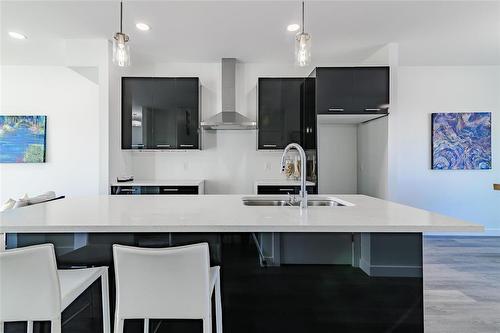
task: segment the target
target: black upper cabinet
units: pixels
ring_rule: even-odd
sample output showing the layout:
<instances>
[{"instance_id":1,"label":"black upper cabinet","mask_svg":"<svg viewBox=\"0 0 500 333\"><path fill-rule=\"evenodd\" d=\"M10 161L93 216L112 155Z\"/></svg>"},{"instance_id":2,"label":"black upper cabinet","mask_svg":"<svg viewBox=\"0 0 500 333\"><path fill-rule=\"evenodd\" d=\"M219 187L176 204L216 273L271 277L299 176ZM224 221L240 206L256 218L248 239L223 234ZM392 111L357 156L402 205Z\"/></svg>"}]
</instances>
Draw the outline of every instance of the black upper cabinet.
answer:
<instances>
[{"instance_id":1,"label":"black upper cabinet","mask_svg":"<svg viewBox=\"0 0 500 333\"><path fill-rule=\"evenodd\" d=\"M122 80L122 149L199 149L199 78L147 78L125 77Z\"/></svg>"},{"instance_id":2,"label":"black upper cabinet","mask_svg":"<svg viewBox=\"0 0 500 333\"><path fill-rule=\"evenodd\" d=\"M339 112L345 112L352 104L354 98L352 88L354 84L354 76L351 68L316 68L316 87L317 99L316 101L318 113Z\"/></svg>"},{"instance_id":3,"label":"black upper cabinet","mask_svg":"<svg viewBox=\"0 0 500 333\"><path fill-rule=\"evenodd\" d=\"M199 95L199 81L187 78L178 78L176 81L176 96L177 100L176 104L177 128L177 148L182 149L199 149L199 103L198 99Z\"/></svg>"},{"instance_id":4,"label":"black upper cabinet","mask_svg":"<svg viewBox=\"0 0 500 333\"><path fill-rule=\"evenodd\" d=\"M303 148L307 150L316 149L317 145L317 139L316 130L317 126L316 115L316 110L315 87L316 81L312 78L306 78L304 82L304 107L303 112L304 134L304 138L302 142Z\"/></svg>"},{"instance_id":5,"label":"black upper cabinet","mask_svg":"<svg viewBox=\"0 0 500 333\"><path fill-rule=\"evenodd\" d=\"M151 80L152 84L152 93L153 97L151 127L152 132L151 135L152 139L150 144L145 147L147 148L162 149L171 149L176 148L177 144L177 127L176 129L177 117L176 88L176 80L168 79L159 80ZM145 131L149 133L149 129Z\"/></svg>"},{"instance_id":6,"label":"black upper cabinet","mask_svg":"<svg viewBox=\"0 0 500 333\"><path fill-rule=\"evenodd\" d=\"M354 85L353 89L355 98L353 100L353 110L361 110L361 112L372 112L376 113L381 112L387 112L389 103L389 67L359 67L354 70Z\"/></svg>"},{"instance_id":7,"label":"black upper cabinet","mask_svg":"<svg viewBox=\"0 0 500 333\"><path fill-rule=\"evenodd\" d=\"M288 144L294 142L302 144L304 137L305 130L303 109L304 99L304 78L259 78L258 85L258 149L282 149Z\"/></svg>"},{"instance_id":8,"label":"black upper cabinet","mask_svg":"<svg viewBox=\"0 0 500 333\"><path fill-rule=\"evenodd\" d=\"M147 148L153 140L152 136L153 132L152 122L153 98L153 88L152 81L148 78L136 78L132 79L122 78L122 149L141 148Z\"/></svg>"},{"instance_id":9,"label":"black upper cabinet","mask_svg":"<svg viewBox=\"0 0 500 333\"><path fill-rule=\"evenodd\" d=\"M316 109L318 114L332 114L341 113L348 114L371 113L387 113L389 101L389 67L318 67L311 75L316 79Z\"/></svg>"}]
</instances>

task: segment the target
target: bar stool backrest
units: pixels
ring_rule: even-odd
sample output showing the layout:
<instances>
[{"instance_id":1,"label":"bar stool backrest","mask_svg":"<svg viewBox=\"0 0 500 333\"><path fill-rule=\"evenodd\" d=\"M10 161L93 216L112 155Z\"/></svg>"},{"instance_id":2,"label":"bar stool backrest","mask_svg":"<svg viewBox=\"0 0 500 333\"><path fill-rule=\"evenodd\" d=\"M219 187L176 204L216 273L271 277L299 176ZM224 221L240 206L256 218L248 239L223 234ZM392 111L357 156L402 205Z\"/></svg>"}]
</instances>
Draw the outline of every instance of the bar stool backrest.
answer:
<instances>
[{"instance_id":1,"label":"bar stool backrest","mask_svg":"<svg viewBox=\"0 0 500 333\"><path fill-rule=\"evenodd\" d=\"M15 321L39 321L54 320L60 317L61 311L60 288L53 244L43 244L0 252L0 322Z\"/></svg>"},{"instance_id":2,"label":"bar stool backrest","mask_svg":"<svg viewBox=\"0 0 500 333\"><path fill-rule=\"evenodd\" d=\"M119 319L146 318L171 319L209 319L211 315L211 310L209 284L209 273L210 265L208 243L201 243L192 245L167 248L142 248L118 245L113 246L116 282L116 314Z\"/></svg>"}]
</instances>

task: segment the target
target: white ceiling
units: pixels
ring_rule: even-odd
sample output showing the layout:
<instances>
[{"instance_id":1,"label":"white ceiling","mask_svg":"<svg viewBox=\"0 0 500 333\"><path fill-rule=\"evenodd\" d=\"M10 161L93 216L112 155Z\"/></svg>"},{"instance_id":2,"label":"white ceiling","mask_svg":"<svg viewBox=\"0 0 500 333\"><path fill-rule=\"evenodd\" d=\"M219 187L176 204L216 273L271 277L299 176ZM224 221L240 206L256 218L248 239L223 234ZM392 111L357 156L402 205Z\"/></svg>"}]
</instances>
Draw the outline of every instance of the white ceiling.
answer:
<instances>
[{"instance_id":1,"label":"white ceiling","mask_svg":"<svg viewBox=\"0 0 500 333\"><path fill-rule=\"evenodd\" d=\"M400 46L400 63L406 65L500 65L500 2L496 1L431 1L306 1L306 29L313 37L313 63L345 62L354 63L362 60L386 43L397 42ZM293 63L293 33L286 31L286 25L299 21L299 1L124 1L124 31L130 35L133 56L144 61L163 62L216 62L222 57L235 57L242 61L251 62ZM119 1L1 1L1 49L2 63L14 63L18 54L36 54L50 48L58 39L77 38L110 38L118 28ZM7 31L24 32L29 38L23 41L8 38ZM147 23L153 28L148 32L137 31L134 24L139 21Z\"/></svg>"}]
</instances>

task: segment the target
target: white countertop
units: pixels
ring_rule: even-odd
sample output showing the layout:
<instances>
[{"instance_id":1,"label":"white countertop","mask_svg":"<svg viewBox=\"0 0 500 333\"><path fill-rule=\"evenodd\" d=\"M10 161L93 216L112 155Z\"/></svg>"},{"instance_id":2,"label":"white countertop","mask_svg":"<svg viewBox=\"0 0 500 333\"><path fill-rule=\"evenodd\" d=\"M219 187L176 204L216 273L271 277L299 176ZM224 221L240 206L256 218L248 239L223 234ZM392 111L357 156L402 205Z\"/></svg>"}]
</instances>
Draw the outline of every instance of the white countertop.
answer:
<instances>
[{"instance_id":1,"label":"white countertop","mask_svg":"<svg viewBox=\"0 0 500 333\"><path fill-rule=\"evenodd\" d=\"M0 213L0 233L19 232L252 232L422 232L432 231L453 232L479 232L484 230L482 226L422 210L362 195L330 195L337 200L348 202L352 206L336 207L310 207L302 213L298 207L279 207L245 206L242 202L242 195L200 195L166 196L158 195L136 196L98 196L63 199Z\"/></svg>"},{"instance_id":2,"label":"white countertop","mask_svg":"<svg viewBox=\"0 0 500 333\"><path fill-rule=\"evenodd\" d=\"M255 186L283 186L281 185L288 186L300 186L300 182L299 180L279 179L263 179L261 180L256 180L255 182ZM307 181L305 186L313 186L316 184L313 182Z\"/></svg>"},{"instance_id":3,"label":"white countertop","mask_svg":"<svg viewBox=\"0 0 500 333\"><path fill-rule=\"evenodd\" d=\"M187 180L175 180L169 179L171 180L135 180L127 182L118 182L116 181L111 183L111 186L199 186L204 183L204 180L199 179Z\"/></svg>"}]
</instances>

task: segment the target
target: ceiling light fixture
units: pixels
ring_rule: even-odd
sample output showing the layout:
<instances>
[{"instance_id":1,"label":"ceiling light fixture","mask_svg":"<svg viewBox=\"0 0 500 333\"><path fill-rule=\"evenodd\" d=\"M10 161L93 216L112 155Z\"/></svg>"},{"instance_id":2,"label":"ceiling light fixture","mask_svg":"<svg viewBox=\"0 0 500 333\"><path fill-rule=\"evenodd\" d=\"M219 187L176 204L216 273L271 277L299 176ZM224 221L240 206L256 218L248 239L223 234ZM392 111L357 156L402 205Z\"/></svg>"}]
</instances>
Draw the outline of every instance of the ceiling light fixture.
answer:
<instances>
[{"instance_id":1,"label":"ceiling light fixture","mask_svg":"<svg viewBox=\"0 0 500 333\"><path fill-rule=\"evenodd\" d=\"M120 31L115 34L113 40L113 63L120 67L126 67L130 65L130 49L128 44L127 44L129 40L129 36L123 33L122 26L123 28L123 3L124 2L120 1Z\"/></svg>"},{"instance_id":2,"label":"ceiling light fixture","mask_svg":"<svg viewBox=\"0 0 500 333\"><path fill-rule=\"evenodd\" d=\"M27 39L27 36L23 34L16 32L12 31L8 33L10 37L13 37L11 38L22 40Z\"/></svg>"},{"instance_id":3,"label":"ceiling light fixture","mask_svg":"<svg viewBox=\"0 0 500 333\"><path fill-rule=\"evenodd\" d=\"M302 21L301 28L302 26L301 32L296 35L295 48L295 61L298 66L303 67L308 66L311 62L311 34L305 33L304 26L304 1L302 1Z\"/></svg>"},{"instance_id":4,"label":"ceiling light fixture","mask_svg":"<svg viewBox=\"0 0 500 333\"><path fill-rule=\"evenodd\" d=\"M299 24L291 24L287 26L287 30L291 32L295 32L295 31L299 30L300 26Z\"/></svg>"},{"instance_id":5,"label":"ceiling light fixture","mask_svg":"<svg viewBox=\"0 0 500 333\"><path fill-rule=\"evenodd\" d=\"M136 24L136 28L142 31L148 31L150 30L150 26L147 24L139 22L139 23Z\"/></svg>"}]
</instances>

